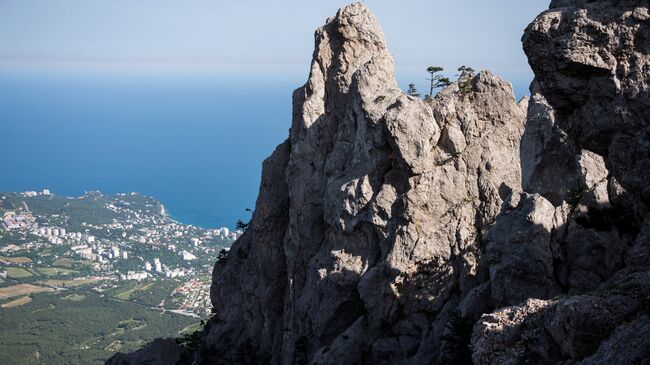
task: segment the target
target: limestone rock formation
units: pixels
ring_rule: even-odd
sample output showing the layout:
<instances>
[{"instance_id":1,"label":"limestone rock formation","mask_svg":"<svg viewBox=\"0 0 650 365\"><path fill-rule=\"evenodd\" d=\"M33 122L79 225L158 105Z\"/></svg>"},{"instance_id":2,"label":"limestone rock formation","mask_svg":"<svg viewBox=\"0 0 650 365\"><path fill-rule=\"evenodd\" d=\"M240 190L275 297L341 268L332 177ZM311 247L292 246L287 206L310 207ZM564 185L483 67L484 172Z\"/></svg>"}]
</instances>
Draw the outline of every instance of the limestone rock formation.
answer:
<instances>
[{"instance_id":1,"label":"limestone rock formation","mask_svg":"<svg viewBox=\"0 0 650 365\"><path fill-rule=\"evenodd\" d=\"M480 266L481 239L501 212L517 205L521 191L519 144L525 121L525 104L517 104L510 85L488 72L481 72L470 80L472 92L464 96L457 83L440 92L430 103L407 95L397 88L392 57L388 53L381 29L365 5L358 3L345 7L316 32L316 46L308 82L293 93L294 111L290 137L265 163L260 194L250 228L233 247L226 262L215 265L212 295L216 313L206 331L202 361L338 364L343 363L369 363L430 362L439 357L457 357L455 349L440 350L449 346L436 326L446 327L460 300L487 278L487 270ZM467 302L466 311L475 317L493 305Z\"/></svg>"},{"instance_id":2,"label":"limestone rock formation","mask_svg":"<svg viewBox=\"0 0 650 365\"><path fill-rule=\"evenodd\" d=\"M647 1L556 1L552 2L550 10L541 14L527 29L523 39L524 48L535 73L526 131L522 143L522 164L525 190L540 193L556 205L555 217L566 206L567 214L559 220L561 229L553 231L550 242L554 257L555 282L568 297L543 296L544 301L532 300L485 315L475 324L472 342L474 348L473 359L476 364L509 364L527 361L550 363L615 364L642 364L650 360L646 337L650 299L650 263L647 259L649 243L647 233L648 173L650 54L650 20Z\"/></svg>"},{"instance_id":3,"label":"limestone rock formation","mask_svg":"<svg viewBox=\"0 0 650 365\"><path fill-rule=\"evenodd\" d=\"M549 363L574 364L640 364L649 359L650 307L650 187L648 183L650 40L648 1L557 0L527 28L522 42L536 76L529 98L516 102L510 84L487 71L457 81L426 101L404 94L396 85L393 62L378 23L363 3L347 5L315 33L316 44L308 82L294 92L291 134L264 163L259 195L249 228L231 249L227 258L215 263L211 296L215 311L196 348L181 350L180 364L486 364ZM115 356L109 364L133 363L155 349L145 348L138 353Z\"/></svg>"}]
</instances>

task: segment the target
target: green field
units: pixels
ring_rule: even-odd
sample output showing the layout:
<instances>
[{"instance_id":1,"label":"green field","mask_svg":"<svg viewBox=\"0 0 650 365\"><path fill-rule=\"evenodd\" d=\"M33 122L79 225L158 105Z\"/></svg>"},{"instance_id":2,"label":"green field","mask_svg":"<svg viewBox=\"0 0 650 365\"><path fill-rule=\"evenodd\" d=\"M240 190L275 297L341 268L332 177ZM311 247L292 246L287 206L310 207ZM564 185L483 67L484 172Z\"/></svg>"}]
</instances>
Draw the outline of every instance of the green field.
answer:
<instances>
[{"instance_id":1,"label":"green field","mask_svg":"<svg viewBox=\"0 0 650 365\"><path fill-rule=\"evenodd\" d=\"M93 266L94 263L92 261L84 260L75 260L68 258L62 258L55 261L54 261L53 265L55 266L71 268L76 267L89 267Z\"/></svg>"},{"instance_id":2,"label":"green field","mask_svg":"<svg viewBox=\"0 0 650 365\"><path fill-rule=\"evenodd\" d=\"M35 270L40 274L48 276L72 275L78 275L80 271L70 269L62 268L51 267L49 268L36 268Z\"/></svg>"},{"instance_id":3,"label":"green field","mask_svg":"<svg viewBox=\"0 0 650 365\"><path fill-rule=\"evenodd\" d=\"M50 279L42 281L38 281L37 284L45 285L52 287L72 287L83 286L89 284L94 283L98 281L98 279L88 278L77 278L73 280Z\"/></svg>"},{"instance_id":4,"label":"green field","mask_svg":"<svg viewBox=\"0 0 650 365\"><path fill-rule=\"evenodd\" d=\"M172 291L180 284L174 280L166 280L162 281L146 280L148 281L138 282L131 281L123 284L119 287L109 291L107 294L115 298L122 300L129 300L150 306L159 306L162 301L170 297Z\"/></svg>"},{"instance_id":5,"label":"green field","mask_svg":"<svg viewBox=\"0 0 650 365\"><path fill-rule=\"evenodd\" d=\"M62 258L54 262L55 267L56 266L73 267L76 262L77 261L67 258Z\"/></svg>"},{"instance_id":6,"label":"green field","mask_svg":"<svg viewBox=\"0 0 650 365\"><path fill-rule=\"evenodd\" d=\"M76 293L63 297L62 299L71 301L76 302L80 301L84 299L85 299L85 295Z\"/></svg>"},{"instance_id":7,"label":"green field","mask_svg":"<svg viewBox=\"0 0 650 365\"><path fill-rule=\"evenodd\" d=\"M34 274L33 273L23 268L15 267L5 267L4 270L6 270L8 274L9 277L16 279L26 278L31 276Z\"/></svg>"},{"instance_id":8,"label":"green field","mask_svg":"<svg viewBox=\"0 0 650 365\"><path fill-rule=\"evenodd\" d=\"M117 351L133 351L157 337L176 337L180 332L196 323L197 319L169 313L162 314L145 306L129 302L122 302L87 291L66 290L62 292L33 294L32 301L18 306L0 309L0 364L48 364L52 365L67 364L101 364Z\"/></svg>"}]
</instances>

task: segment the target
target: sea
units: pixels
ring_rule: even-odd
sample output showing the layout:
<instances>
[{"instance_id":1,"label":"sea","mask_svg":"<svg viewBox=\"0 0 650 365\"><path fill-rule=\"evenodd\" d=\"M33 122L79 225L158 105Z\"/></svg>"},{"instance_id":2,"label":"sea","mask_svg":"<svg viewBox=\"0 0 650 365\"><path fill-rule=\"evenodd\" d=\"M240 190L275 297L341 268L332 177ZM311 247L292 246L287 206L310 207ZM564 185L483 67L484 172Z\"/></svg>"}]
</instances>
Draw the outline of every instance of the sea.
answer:
<instances>
[{"instance_id":1,"label":"sea","mask_svg":"<svg viewBox=\"0 0 650 365\"><path fill-rule=\"evenodd\" d=\"M113 72L71 69L44 70L0 69L0 193L48 189L53 193L66 196L78 196L87 191L100 191L107 194L133 192L151 196L161 201L172 218L184 223L206 228L227 227L233 228L238 220L248 221L258 192L262 162L287 137L291 122L291 98L293 90L306 82L307 70L280 73L251 71L203 73L197 72ZM514 85L519 98L527 93L525 80ZM402 79L403 89L414 77Z\"/></svg>"},{"instance_id":2,"label":"sea","mask_svg":"<svg viewBox=\"0 0 650 365\"><path fill-rule=\"evenodd\" d=\"M238 219L246 221L251 217L246 208L253 208L258 191L262 162L287 136L291 121L291 92L305 82L306 76L234 74L102 72L62 71L0 71L0 191L7 192L48 189L53 193L66 196L77 196L96 190L107 194L127 192L136 192L159 199L173 218L181 222L207 228L234 227Z\"/></svg>"}]
</instances>

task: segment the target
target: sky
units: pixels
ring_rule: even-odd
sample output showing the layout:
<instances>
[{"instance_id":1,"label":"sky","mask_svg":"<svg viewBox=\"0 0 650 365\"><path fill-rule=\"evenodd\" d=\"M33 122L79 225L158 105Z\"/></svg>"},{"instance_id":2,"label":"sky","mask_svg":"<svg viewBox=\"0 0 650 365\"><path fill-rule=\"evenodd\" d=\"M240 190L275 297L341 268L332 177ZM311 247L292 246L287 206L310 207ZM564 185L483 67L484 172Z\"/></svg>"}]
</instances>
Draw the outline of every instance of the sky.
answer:
<instances>
[{"instance_id":1,"label":"sky","mask_svg":"<svg viewBox=\"0 0 650 365\"><path fill-rule=\"evenodd\" d=\"M313 49L313 31L340 7L350 2L337 0L240 0L234 1L202 0L0 0L0 71L58 69L87 70L105 72L127 71L146 72L219 72L242 75L283 75L306 78ZM533 77L521 48L520 39L525 26L540 12L548 7L548 1L497 0L493 1L459 0L448 1L416 0L401 1L387 0L366 0L368 5L382 24L389 48L395 57L399 85L413 81L424 86L425 68L430 65L443 65L451 74L460 65L468 64L477 69L489 69L517 85L526 86Z\"/></svg>"}]
</instances>

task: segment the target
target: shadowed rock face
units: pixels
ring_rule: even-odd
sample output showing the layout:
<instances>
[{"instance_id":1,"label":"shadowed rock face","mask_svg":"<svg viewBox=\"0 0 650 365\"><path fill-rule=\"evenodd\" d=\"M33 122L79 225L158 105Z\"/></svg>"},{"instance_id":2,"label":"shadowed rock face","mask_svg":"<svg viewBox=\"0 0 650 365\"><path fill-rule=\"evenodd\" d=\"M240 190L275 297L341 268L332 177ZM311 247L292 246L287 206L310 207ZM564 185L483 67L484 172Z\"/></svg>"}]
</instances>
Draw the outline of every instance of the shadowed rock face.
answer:
<instances>
[{"instance_id":1,"label":"shadowed rock face","mask_svg":"<svg viewBox=\"0 0 650 365\"><path fill-rule=\"evenodd\" d=\"M558 0L551 3L551 9L537 17L526 30L523 40L524 49L536 76L526 129L522 143L522 162L524 189L541 194L556 205L553 223L560 228L551 231L550 247L554 257L555 281L561 291L572 296L551 300L529 300L522 304L504 308L483 316L475 325L472 338L474 364L509 364L527 361L548 363L615 364L641 364L650 360L650 341L648 336L650 303L649 219L646 214L649 188L648 184L650 111L649 85L650 71L650 20L647 1L580 1ZM535 215L544 209L529 209Z\"/></svg>"},{"instance_id":2,"label":"shadowed rock face","mask_svg":"<svg viewBox=\"0 0 650 365\"><path fill-rule=\"evenodd\" d=\"M293 94L293 117L290 136L264 163L259 195L249 229L233 246L227 258L215 264L211 297L216 312L205 328L197 350L181 350L180 363L223 364L436 364L595 363L633 364L649 357L647 338L632 335L648 332L650 299L650 219L646 219L648 99L648 1L563 1L556 1L527 28L523 43L536 76L530 97L516 103L510 85L488 71L455 82L427 102L404 94L396 86L393 64L380 27L365 5L356 3L342 9L315 33L315 47L309 80ZM135 354L113 357L130 364L139 364Z\"/></svg>"},{"instance_id":3,"label":"shadowed rock face","mask_svg":"<svg viewBox=\"0 0 650 365\"><path fill-rule=\"evenodd\" d=\"M605 157L608 167L616 179L631 193L647 205L650 200L650 187L647 183L650 169L649 145L650 73L650 16L648 12L648 1L566 1L553 1L550 10L540 15L527 29L523 38L523 45L541 92L556 110L560 126L581 146Z\"/></svg>"}]
</instances>

